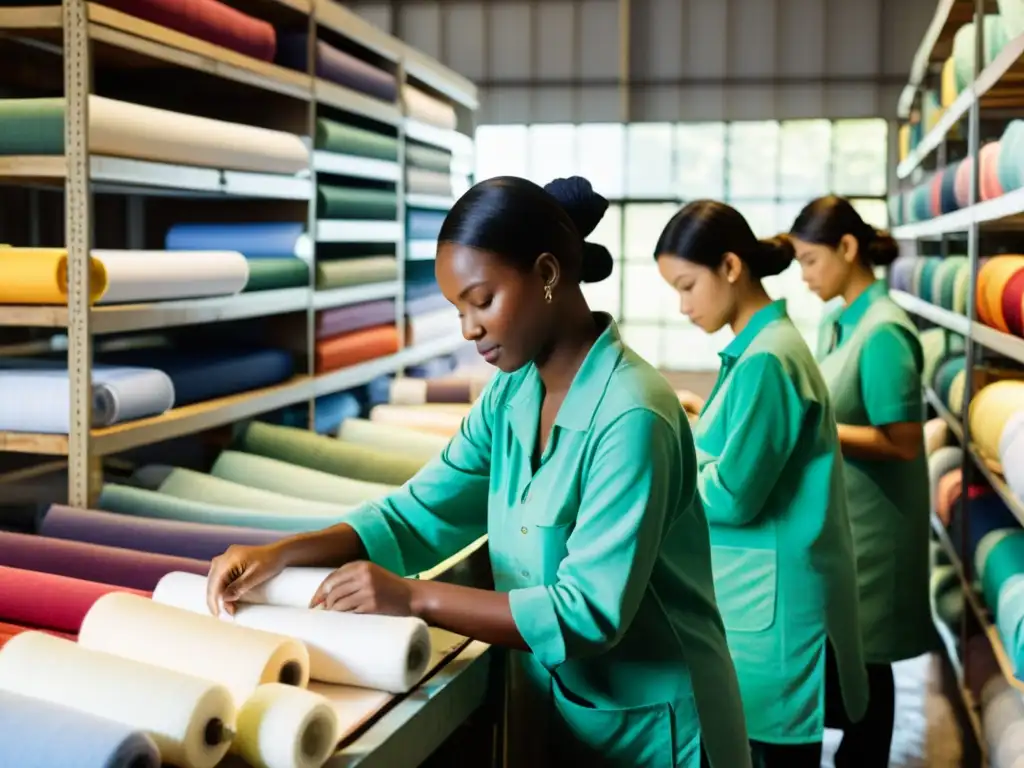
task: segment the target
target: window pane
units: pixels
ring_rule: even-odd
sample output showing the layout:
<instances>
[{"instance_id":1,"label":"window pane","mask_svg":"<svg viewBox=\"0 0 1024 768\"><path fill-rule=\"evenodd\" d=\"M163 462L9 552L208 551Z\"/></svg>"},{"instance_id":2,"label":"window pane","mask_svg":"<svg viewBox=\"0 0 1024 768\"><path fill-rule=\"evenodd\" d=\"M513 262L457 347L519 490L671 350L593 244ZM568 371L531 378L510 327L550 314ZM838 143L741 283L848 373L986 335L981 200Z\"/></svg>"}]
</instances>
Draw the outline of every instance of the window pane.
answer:
<instances>
[{"instance_id":1,"label":"window pane","mask_svg":"<svg viewBox=\"0 0 1024 768\"><path fill-rule=\"evenodd\" d=\"M567 124L546 124L530 126L529 133L528 178L541 186L556 178L566 178L576 174L576 126Z\"/></svg>"},{"instance_id":2,"label":"window pane","mask_svg":"<svg viewBox=\"0 0 1024 768\"><path fill-rule=\"evenodd\" d=\"M829 171L831 144L831 123L826 120L785 121L781 126L780 193L783 198L805 201L826 194L829 190Z\"/></svg>"},{"instance_id":3,"label":"window pane","mask_svg":"<svg viewBox=\"0 0 1024 768\"><path fill-rule=\"evenodd\" d=\"M677 312L678 304L675 291L666 284L661 277L653 258L649 263L637 263L625 262L624 274L623 319L628 322L633 321L659 322Z\"/></svg>"},{"instance_id":4,"label":"window pane","mask_svg":"<svg viewBox=\"0 0 1024 768\"><path fill-rule=\"evenodd\" d=\"M612 273L609 277L598 283L587 283L582 285L582 290L591 310L609 313L612 317L618 319L622 314L621 280L622 274L622 262L615 262Z\"/></svg>"},{"instance_id":5,"label":"window pane","mask_svg":"<svg viewBox=\"0 0 1024 768\"><path fill-rule=\"evenodd\" d=\"M622 257L622 225L623 207L618 204L610 204L604 216L598 224L593 233L586 240L603 245L609 250L614 260L619 261Z\"/></svg>"},{"instance_id":6,"label":"window pane","mask_svg":"<svg viewBox=\"0 0 1024 768\"><path fill-rule=\"evenodd\" d=\"M576 136L578 156L578 173L588 179L599 193L610 198L622 198L625 193L624 171L625 165L625 126L621 124L588 124L578 126Z\"/></svg>"},{"instance_id":7,"label":"window pane","mask_svg":"<svg viewBox=\"0 0 1024 768\"><path fill-rule=\"evenodd\" d=\"M742 213L756 236L760 238L772 237L778 233L777 223L778 217L776 204L772 202L733 202L734 207Z\"/></svg>"},{"instance_id":8,"label":"window pane","mask_svg":"<svg viewBox=\"0 0 1024 768\"><path fill-rule=\"evenodd\" d=\"M476 171L475 175L477 181L503 175L513 175L523 177L528 176L528 131L526 125L485 125L477 128L475 141Z\"/></svg>"},{"instance_id":9,"label":"window pane","mask_svg":"<svg viewBox=\"0 0 1024 768\"><path fill-rule=\"evenodd\" d=\"M676 161L677 193L684 201L703 198L722 199L724 195L725 155L725 123L695 123L677 125L676 130Z\"/></svg>"},{"instance_id":10,"label":"window pane","mask_svg":"<svg viewBox=\"0 0 1024 768\"><path fill-rule=\"evenodd\" d=\"M836 121L834 131L832 164L833 178L832 191L839 195L874 196L884 196L887 188L886 164L887 158L887 124L884 119Z\"/></svg>"},{"instance_id":11,"label":"window pane","mask_svg":"<svg viewBox=\"0 0 1024 768\"><path fill-rule=\"evenodd\" d=\"M888 208L884 201L877 199L854 199L849 200L852 205L866 222L878 229L888 229Z\"/></svg>"},{"instance_id":12,"label":"window pane","mask_svg":"<svg viewBox=\"0 0 1024 768\"><path fill-rule=\"evenodd\" d=\"M641 203L625 205L625 257L627 261L654 263L654 253L659 236L667 223L679 208L676 204Z\"/></svg>"},{"instance_id":13,"label":"window pane","mask_svg":"<svg viewBox=\"0 0 1024 768\"><path fill-rule=\"evenodd\" d=\"M788 201L780 202L776 209L776 224L777 232L789 232L794 224L796 218L802 209L810 199L799 201Z\"/></svg>"},{"instance_id":14,"label":"window pane","mask_svg":"<svg viewBox=\"0 0 1024 768\"><path fill-rule=\"evenodd\" d=\"M627 126L627 147L626 168L627 176L626 191L628 197L649 198L669 198L674 196L673 159L673 126L669 124L652 124L634 124Z\"/></svg>"},{"instance_id":15,"label":"window pane","mask_svg":"<svg viewBox=\"0 0 1024 768\"><path fill-rule=\"evenodd\" d=\"M662 367L669 370L688 371L700 371L717 370L720 366L719 351L726 346L733 336L727 326L711 336L693 324L683 327L666 329L662 344L663 354Z\"/></svg>"},{"instance_id":16,"label":"window pane","mask_svg":"<svg viewBox=\"0 0 1024 768\"><path fill-rule=\"evenodd\" d=\"M620 327L620 331L626 344L632 348L636 353L656 367L662 367L662 329L657 326L624 322Z\"/></svg>"},{"instance_id":17,"label":"window pane","mask_svg":"<svg viewBox=\"0 0 1024 768\"><path fill-rule=\"evenodd\" d=\"M730 200L743 199L771 199L777 196L779 123L772 121L758 122L751 121L730 123L728 129L728 196Z\"/></svg>"}]
</instances>

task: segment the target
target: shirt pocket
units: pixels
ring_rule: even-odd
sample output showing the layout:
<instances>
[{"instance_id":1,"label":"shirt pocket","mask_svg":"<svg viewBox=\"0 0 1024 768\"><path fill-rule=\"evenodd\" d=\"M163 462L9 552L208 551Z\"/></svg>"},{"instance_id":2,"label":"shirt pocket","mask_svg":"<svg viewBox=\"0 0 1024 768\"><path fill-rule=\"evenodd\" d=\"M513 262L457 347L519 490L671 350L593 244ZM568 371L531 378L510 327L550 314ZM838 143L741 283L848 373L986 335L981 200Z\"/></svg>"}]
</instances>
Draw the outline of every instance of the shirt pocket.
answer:
<instances>
[{"instance_id":1,"label":"shirt pocket","mask_svg":"<svg viewBox=\"0 0 1024 768\"><path fill-rule=\"evenodd\" d=\"M675 750L674 719L671 705L666 702L622 708L597 708L581 702L563 687L556 676L552 676L552 691L556 717L551 736L552 751L559 764L569 765L585 761L598 765L620 768L672 768L676 765Z\"/></svg>"},{"instance_id":2,"label":"shirt pocket","mask_svg":"<svg viewBox=\"0 0 1024 768\"><path fill-rule=\"evenodd\" d=\"M522 558L528 565L532 581L548 585L555 583L559 566L567 555L567 543L573 527L572 523L528 524L521 529L525 535L521 535Z\"/></svg>"},{"instance_id":3,"label":"shirt pocket","mask_svg":"<svg viewBox=\"0 0 1024 768\"><path fill-rule=\"evenodd\" d=\"M759 632L769 629L774 623L777 599L777 552L773 549L756 549L744 547L714 545L712 549L712 562L716 597L726 630L732 632Z\"/></svg>"}]
</instances>

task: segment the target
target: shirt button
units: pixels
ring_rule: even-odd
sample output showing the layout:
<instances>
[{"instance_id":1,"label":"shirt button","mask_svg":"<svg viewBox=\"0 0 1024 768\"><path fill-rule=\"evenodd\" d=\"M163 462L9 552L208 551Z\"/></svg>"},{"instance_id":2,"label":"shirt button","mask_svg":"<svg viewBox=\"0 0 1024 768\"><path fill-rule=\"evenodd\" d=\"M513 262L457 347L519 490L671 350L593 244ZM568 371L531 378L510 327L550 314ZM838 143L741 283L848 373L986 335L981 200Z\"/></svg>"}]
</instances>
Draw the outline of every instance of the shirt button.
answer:
<instances>
[{"instance_id":1,"label":"shirt button","mask_svg":"<svg viewBox=\"0 0 1024 768\"><path fill-rule=\"evenodd\" d=\"M524 535L528 533L528 528L524 526L520 528L521 532Z\"/></svg>"},{"instance_id":2,"label":"shirt button","mask_svg":"<svg viewBox=\"0 0 1024 768\"><path fill-rule=\"evenodd\" d=\"M529 577L529 571L525 570L522 570L520 574L524 577Z\"/></svg>"}]
</instances>

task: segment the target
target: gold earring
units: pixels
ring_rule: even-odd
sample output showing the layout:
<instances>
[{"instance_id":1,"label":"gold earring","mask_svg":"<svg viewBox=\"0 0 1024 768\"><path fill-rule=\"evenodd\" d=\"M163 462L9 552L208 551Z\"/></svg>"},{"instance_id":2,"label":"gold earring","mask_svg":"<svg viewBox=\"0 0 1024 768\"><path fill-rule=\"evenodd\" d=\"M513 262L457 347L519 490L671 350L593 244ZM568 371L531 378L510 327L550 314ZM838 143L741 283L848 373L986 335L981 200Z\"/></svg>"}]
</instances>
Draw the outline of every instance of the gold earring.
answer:
<instances>
[{"instance_id":1,"label":"gold earring","mask_svg":"<svg viewBox=\"0 0 1024 768\"><path fill-rule=\"evenodd\" d=\"M547 303L551 303L553 299L553 292L552 285L549 283L544 285L544 298Z\"/></svg>"}]
</instances>

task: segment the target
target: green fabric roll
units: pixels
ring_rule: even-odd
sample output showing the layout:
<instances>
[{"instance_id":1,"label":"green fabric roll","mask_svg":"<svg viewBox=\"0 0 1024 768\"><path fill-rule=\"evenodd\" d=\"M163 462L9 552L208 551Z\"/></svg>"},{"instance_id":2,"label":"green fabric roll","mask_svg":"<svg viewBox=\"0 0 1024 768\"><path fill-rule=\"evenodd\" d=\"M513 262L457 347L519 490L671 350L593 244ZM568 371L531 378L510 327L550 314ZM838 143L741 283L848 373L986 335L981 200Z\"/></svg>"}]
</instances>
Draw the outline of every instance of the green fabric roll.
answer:
<instances>
[{"instance_id":1,"label":"green fabric roll","mask_svg":"<svg viewBox=\"0 0 1024 768\"><path fill-rule=\"evenodd\" d=\"M971 279L971 272L969 264L964 264L958 268L954 282L953 311L966 316L967 310Z\"/></svg>"},{"instance_id":2,"label":"green fabric roll","mask_svg":"<svg viewBox=\"0 0 1024 768\"><path fill-rule=\"evenodd\" d=\"M1000 539L990 550L985 562L985 570L982 579L982 586L986 603L993 611L998 605L998 597L1000 588L1011 577L1024 571L1024 530L1019 530Z\"/></svg>"},{"instance_id":3,"label":"green fabric roll","mask_svg":"<svg viewBox=\"0 0 1024 768\"><path fill-rule=\"evenodd\" d=\"M239 435L236 448L243 451L354 479L393 485L402 485L420 470L421 463L416 460L381 451L351 445L333 438L294 428L276 426L260 422L251 422Z\"/></svg>"},{"instance_id":4,"label":"green fabric roll","mask_svg":"<svg viewBox=\"0 0 1024 768\"><path fill-rule=\"evenodd\" d=\"M408 165L425 169L449 173L451 169L451 163L452 159L450 153L435 148L411 144L406 146L406 161Z\"/></svg>"},{"instance_id":5,"label":"green fabric roll","mask_svg":"<svg viewBox=\"0 0 1024 768\"><path fill-rule=\"evenodd\" d=\"M153 491L115 484L107 484L102 489L97 506L102 510L139 517L241 527L246 527L295 532L320 530L342 521L345 515L324 515L283 512L278 513L205 503L175 498Z\"/></svg>"},{"instance_id":6,"label":"green fabric roll","mask_svg":"<svg viewBox=\"0 0 1024 768\"><path fill-rule=\"evenodd\" d=\"M334 186L321 184L317 188L317 218L325 219L363 220L367 219L380 220L397 220L397 196L394 191Z\"/></svg>"},{"instance_id":7,"label":"green fabric roll","mask_svg":"<svg viewBox=\"0 0 1024 768\"><path fill-rule=\"evenodd\" d=\"M950 310L954 310L957 275L962 266L969 263L967 256L947 256L940 268L936 277L937 291L933 291L935 301L941 306Z\"/></svg>"},{"instance_id":8,"label":"green fabric roll","mask_svg":"<svg viewBox=\"0 0 1024 768\"><path fill-rule=\"evenodd\" d=\"M276 492L183 468L174 468L156 491L165 495L190 501L282 513L298 512L304 514L330 515L341 516L352 507L338 502L330 503L297 497Z\"/></svg>"},{"instance_id":9,"label":"green fabric roll","mask_svg":"<svg viewBox=\"0 0 1024 768\"><path fill-rule=\"evenodd\" d=\"M959 576L954 566L937 566L932 570L930 587L933 609L936 616L948 626L958 625L963 615L965 602Z\"/></svg>"},{"instance_id":10,"label":"green fabric roll","mask_svg":"<svg viewBox=\"0 0 1024 768\"><path fill-rule=\"evenodd\" d=\"M925 301L932 302L934 277L942 262L941 258L929 257L924 260L925 263L920 274L918 289L919 291L918 296Z\"/></svg>"},{"instance_id":11,"label":"green fabric roll","mask_svg":"<svg viewBox=\"0 0 1024 768\"><path fill-rule=\"evenodd\" d=\"M372 256L330 260L318 260L316 266L316 288L322 290L397 280L398 274L397 259L392 256Z\"/></svg>"},{"instance_id":12,"label":"green fabric roll","mask_svg":"<svg viewBox=\"0 0 1024 768\"><path fill-rule=\"evenodd\" d=\"M934 384L934 388L940 399L944 403L948 406L950 393L954 380L959 373L965 370L965 357L960 355L947 359L940 363L936 370Z\"/></svg>"},{"instance_id":13,"label":"green fabric roll","mask_svg":"<svg viewBox=\"0 0 1024 768\"><path fill-rule=\"evenodd\" d=\"M398 138L322 118L316 120L315 149L389 161L398 161Z\"/></svg>"},{"instance_id":14,"label":"green fabric roll","mask_svg":"<svg viewBox=\"0 0 1024 768\"><path fill-rule=\"evenodd\" d=\"M994 547L1005 538L1020 531L1020 529L1010 528L1001 528L986 533L980 540L976 549L974 559L976 580L983 580L988 558L988 557Z\"/></svg>"},{"instance_id":15,"label":"green fabric roll","mask_svg":"<svg viewBox=\"0 0 1024 768\"><path fill-rule=\"evenodd\" d=\"M249 292L307 286L309 282L309 266L307 262L297 258L262 258L248 260L249 268L249 277L244 292Z\"/></svg>"},{"instance_id":16,"label":"green fabric roll","mask_svg":"<svg viewBox=\"0 0 1024 768\"><path fill-rule=\"evenodd\" d=\"M38 99L8 99L0 100L0 155L64 155L64 98L40 98Z\"/></svg>"},{"instance_id":17,"label":"green fabric roll","mask_svg":"<svg viewBox=\"0 0 1024 768\"><path fill-rule=\"evenodd\" d=\"M228 450L221 453L210 471L213 476L264 490L308 500L346 505L355 505L382 497L396 490L397 486L350 479L257 455Z\"/></svg>"}]
</instances>

